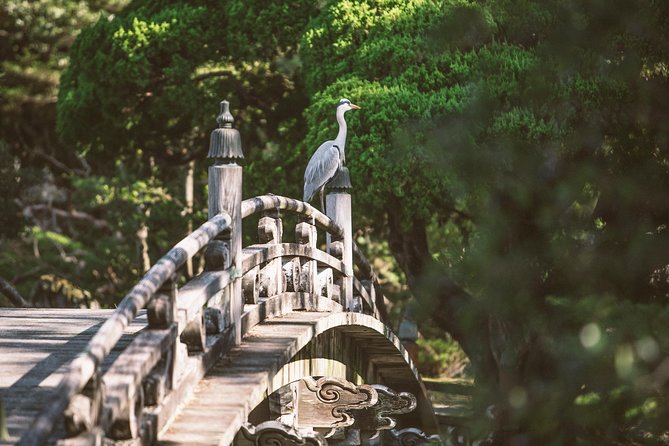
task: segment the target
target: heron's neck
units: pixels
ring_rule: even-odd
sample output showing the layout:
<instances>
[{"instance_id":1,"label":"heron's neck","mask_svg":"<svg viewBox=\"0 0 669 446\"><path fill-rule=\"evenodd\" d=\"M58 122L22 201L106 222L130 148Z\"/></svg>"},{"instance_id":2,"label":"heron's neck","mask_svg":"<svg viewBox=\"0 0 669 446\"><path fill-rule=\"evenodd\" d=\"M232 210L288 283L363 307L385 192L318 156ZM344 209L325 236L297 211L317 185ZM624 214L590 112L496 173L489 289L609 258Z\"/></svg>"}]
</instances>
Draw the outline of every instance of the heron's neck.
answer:
<instances>
[{"instance_id":1,"label":"heron's neck","mask_svg":"<svg viewBox=\"0 0 669 446\"><path fill-rule=\"evenodd\" d=\"M343 164L345 161L345 147L347 132L347 126L346 122L344 118L344 111L338 111L336 116L339 126L339 130L336 138L333 142L339 147L340 159Z\"/></svg>"}]
</instances>

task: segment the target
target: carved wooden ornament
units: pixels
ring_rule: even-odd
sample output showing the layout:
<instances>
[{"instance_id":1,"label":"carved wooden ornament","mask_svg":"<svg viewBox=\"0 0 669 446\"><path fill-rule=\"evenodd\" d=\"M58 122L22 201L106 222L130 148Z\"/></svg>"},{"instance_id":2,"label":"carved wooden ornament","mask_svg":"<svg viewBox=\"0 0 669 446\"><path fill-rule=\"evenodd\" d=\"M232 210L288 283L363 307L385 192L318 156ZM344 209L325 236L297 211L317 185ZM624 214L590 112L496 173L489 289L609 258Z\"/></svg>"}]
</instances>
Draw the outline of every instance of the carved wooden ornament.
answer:
<instances>
[{"instance_id":1,"label":"carved wooden ornament","mask_svg":"<svg viewBox=\"0 0 669 446\"><path fill-rule=\"evenodd\" d=\"M355 426L366 431L374 431L386 429L393 429L396 425L396 420L390 416L408 413L412 411L416 408L417 402L416 397L408 392L402 392L398 393L383 385L375 384L371 386L378 392L378 400L376 404L369 408L363 410L355 411L354 415L355 419Z\"/></svg>"},{"instance_id":2,"label":"carved wooden ornament","mask_svg":"<svg viewBox=\"0 0 669 446\"><path fill-rule=\"evenodd\" d=\"M352 410L368 408L376 404L378 397L376 390L372 386L364 384L357 386L352 383L342 379L331 377L323 377L317 380L309 377L301 379L298 392L297 421L298 427L317 427L332 428L352 425L355 419L351 416Z\"/></svg>"},{"instance_id":3,"label":"carved wooden ornament","mask_svg":"<svg viewBox=\"0 0 669 446\"><path fill-rule=\"evenodd\" d=\"M285 425L278 421L270 420L255 426L249 423L244 424L234 439L234 446L327 446L327 442L321 435L316 432L307 432L302 434L290 426Z\"/></svg>"},{"instance_id":4,"label":"carved wooden ornament","mask_svg":"<svg viewBox=\"0 0 669 446\"><path fill-rule=\"evenodd\" d=\"M399 430L390 430L385 444L389 446L442 446L441 438L437 435L429 435L417 428L406 428Z\"/></svg>"}]
</instances>

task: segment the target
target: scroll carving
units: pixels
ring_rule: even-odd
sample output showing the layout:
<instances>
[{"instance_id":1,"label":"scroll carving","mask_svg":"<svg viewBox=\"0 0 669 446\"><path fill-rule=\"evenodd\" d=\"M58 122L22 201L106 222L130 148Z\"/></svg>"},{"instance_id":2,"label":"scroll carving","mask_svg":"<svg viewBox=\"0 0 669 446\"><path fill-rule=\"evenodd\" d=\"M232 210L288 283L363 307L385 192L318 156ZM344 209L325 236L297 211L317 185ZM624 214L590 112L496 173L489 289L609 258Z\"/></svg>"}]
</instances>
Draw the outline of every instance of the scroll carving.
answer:
<instances>
[{"instance_id":1,"label":"scroll carving","mask_svg":"<svg viewBox=\"0 0 669 446\"><path fill-rule=\"evenodd\" d=\"M327 446L327 442L319 433L311 431L301 433L289 426L283 424L278 421L271 420L261 423L257 426L254 426L249 423L244 424L235 438L234 443L235 446Z\"/></svg>"},{"instance_id":2,"label":"scroll carving","mask_svg":"<svg viewBox=\"0 0 669 446\"><path fill-rule=\"evenodd\" d=\"M355 421L351 414L353 410L367 408L373 406L378 401L378 394L372 386L363 384L358 386L345 380L332 377L324 377L316 380L308 376L300 382L298 402L298 427L323 427L332 428L352 425Z\"/></svg>"},{"instance_id":3,"label":"scroll carving","mask_svg":"<svg viewBox=\"0 0 669 446\"><path fill-rule=\"evenodd\" d=\"M378 396L378 400L376 404L369 408L355 412L354 416L356 421L355 426L365 431L374 431L394 428L396 425L396 420L390 416L408 413L414 410L418 404L415 396L408 392L396 392L388 387L378 384L371 385L377 392Z\"/></svg>"},{"instance_id":4,"label":"scroll carving","mask_svg":"<svg viewBox=\"0 0 669 446\"><path fill-rule=\"evenodd\" d=\"M422 431L416 428L406 428L399 430L390 430L385 442L383 443L389 446L442 446L441 438L437 435L429 435Z\"/></svg>"}]
</instances>

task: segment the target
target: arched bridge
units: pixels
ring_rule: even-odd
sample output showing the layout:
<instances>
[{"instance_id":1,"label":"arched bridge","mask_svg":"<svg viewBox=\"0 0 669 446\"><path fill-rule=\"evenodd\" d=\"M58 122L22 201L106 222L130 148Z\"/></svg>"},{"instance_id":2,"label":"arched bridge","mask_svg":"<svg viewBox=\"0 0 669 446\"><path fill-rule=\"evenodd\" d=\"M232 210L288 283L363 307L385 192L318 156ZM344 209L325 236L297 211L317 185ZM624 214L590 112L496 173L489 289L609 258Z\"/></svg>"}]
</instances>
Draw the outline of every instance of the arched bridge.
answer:
<instances>
[{"instance_id":1,"label":"arched bridge","mask_svg":"<svg viewBox=\"0 0 669 446\"><path fill-rule=\"evenodd\" d=\"M325 215L305 202L269 194L242 201L242 167L236 163L242 155L238 132L232 128L228 110L221 110L220 127L212 132L209 174L209 220L167 252L126 295L115 310L0 309L0 351L4 360L0 380L9 443L77 445L124 444L202 445L291 444L350 445L439 443L437 424L423 384L407 352L385 322L383 298L371 266L352 241L350 183L345 166L328 187ZM206 270L178 288L178 273L186 262L203 250ZM257 218L258 243L242 248L242 219ZM295 229L285 230L283 217L293 214Z\"/></svg>"}]
</instances>

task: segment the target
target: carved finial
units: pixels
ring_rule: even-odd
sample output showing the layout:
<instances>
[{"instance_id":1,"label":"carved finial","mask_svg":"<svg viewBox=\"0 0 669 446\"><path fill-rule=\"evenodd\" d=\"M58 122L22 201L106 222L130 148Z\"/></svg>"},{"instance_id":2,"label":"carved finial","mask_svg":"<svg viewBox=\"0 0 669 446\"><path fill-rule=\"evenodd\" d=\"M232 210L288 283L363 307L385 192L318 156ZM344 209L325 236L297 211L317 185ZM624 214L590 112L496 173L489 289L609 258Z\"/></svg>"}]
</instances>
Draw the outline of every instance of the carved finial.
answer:
<instances>
[{"instance_id":1,"label":"carved finial","mask_svg":"<svg viewBox=\"0 0 669 446\"><path fill-rule=\"evenodd\" d=\"M238 159L244 159L243 154L240 135L237 129L232 128L234 119L229 110L229 102L225 100L220 102L220 113L217 119L219 127L211 132L210 145L208 157L217 159L217 162L234 162Z\"/></svg>"},{"instance_id":2,"label":"carved finial","mask_svg":"<svg viewBox=\"0 0 669 446\"><path fill-rule=\"evenodd\" d=\"M234 118L229 110L229 103L226 99L220 102L220 115L216 118L220 128L232 128L232 124L234 123Z\"/></svg>"}]
</instances>

